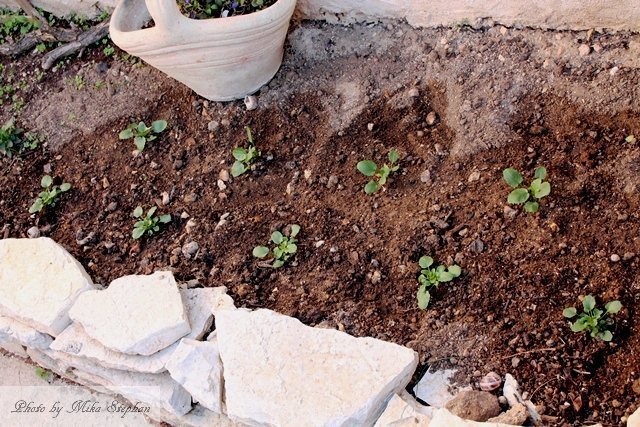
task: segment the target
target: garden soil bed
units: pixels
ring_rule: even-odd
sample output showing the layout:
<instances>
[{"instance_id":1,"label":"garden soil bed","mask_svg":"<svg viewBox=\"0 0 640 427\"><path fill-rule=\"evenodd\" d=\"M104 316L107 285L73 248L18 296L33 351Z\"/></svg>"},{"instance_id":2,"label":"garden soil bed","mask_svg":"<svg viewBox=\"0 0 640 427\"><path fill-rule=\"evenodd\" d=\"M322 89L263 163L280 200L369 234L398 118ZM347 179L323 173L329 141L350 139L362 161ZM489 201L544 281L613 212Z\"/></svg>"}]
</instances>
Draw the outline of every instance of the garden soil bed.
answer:
<instances>
[{"instance_id":1,"label":"garden soil bed","mask_svg":"<svg viewBox=\"0 0 640 427\"><path fill-rule=\"evenodd\" d=\"M421 370L431 366L460 368L459 382L475 384L486 372L512 373L554 426L596 422L616 426L640 402L640 330L636 321L640 305L640 142L624 142L629 133L640 137L639 72L633 60L640 37L628 34L597 35L588 42L600 50L583 57L577 51L586 34L503 29L415 30L403 25L333 26L305 23L293 28L284 65L275 80L259 94L259 110L247 111L242 103L209 103L154 70L92 52L59 68L24 94L26 106L17 116L22 127L47 134L47 145L19 159L0 159L0 227L5 237L24 237L33 225L71 251L98 282L106 285L118 276L170 269L188 286L227 286L238 306L270 308L310 324L338 328L356 336L370 336L406 345L421 353ZM561 311L591 293L600 304L618 298L625 308L615 317L614 342L605 344L571 332ZM552 192L536 215L508 209L506 197L510 190L500 175L505 167L516 167L530 180L536 166L547 166ZM293 264L278 270L259 268L251 253L254 246L267 243L271 231L300 223L299 251ZM441 263L458 263L464 271L460 279L439 286L426 312L416 305L418 258L428 254ZM356 162L368 158L382 163L392 147L402 153L401 168L382 192L368 197L362 190L367 179L356 171ZM232 148L246 143L244 126L251 126L263 158L252 172L218 185L220 170L230 168ZM131 141L118 141L118 133L132 120L166 119L171 129L135 157ZM174 219L160 234L137 241L130 239L135 206L156 204ZM39 190L40 177L47 172L74 185L54 209L39 217L27 212ZM37 58L29 56L5 64L32 80ZM195 256L184 256L182 246L195 241L199 248ZM79 91L67 81L81 74L87 86ZM425 123L430 112L436 112L435 124ZM162 192L170 194L169 205L162 205ZM2 119L12 115L5 102Z\"/></svg>"}]
</instances>

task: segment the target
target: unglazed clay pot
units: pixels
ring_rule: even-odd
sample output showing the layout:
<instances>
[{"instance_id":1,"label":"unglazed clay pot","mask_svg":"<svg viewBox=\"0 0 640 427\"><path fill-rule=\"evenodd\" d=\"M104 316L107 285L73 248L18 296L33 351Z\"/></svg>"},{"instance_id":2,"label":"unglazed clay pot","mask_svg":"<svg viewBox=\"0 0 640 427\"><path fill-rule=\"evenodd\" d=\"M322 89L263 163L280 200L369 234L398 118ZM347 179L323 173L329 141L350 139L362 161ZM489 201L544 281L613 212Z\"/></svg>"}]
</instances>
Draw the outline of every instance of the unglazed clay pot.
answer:
<instances>
[{"instance_id":1,"label":"unglazed clay pot","mask_svg":"<svg viewBox=\"0 0 640 427\"><path fill-rule=\"evenodd\" d=\"M205 98L216 101L225 101L242 98L256 91L274 77L282 62L284 43L290 19L295 8L296 0L280 0L266 9L246 15L202 20L195 20L182 15L175 0L121 0L113 13L110 25L111 38L116 45L130 54L136 56L186 85ZM154 22L154 27L141 29L151 18Z\"/></svg>"}]
</instances>

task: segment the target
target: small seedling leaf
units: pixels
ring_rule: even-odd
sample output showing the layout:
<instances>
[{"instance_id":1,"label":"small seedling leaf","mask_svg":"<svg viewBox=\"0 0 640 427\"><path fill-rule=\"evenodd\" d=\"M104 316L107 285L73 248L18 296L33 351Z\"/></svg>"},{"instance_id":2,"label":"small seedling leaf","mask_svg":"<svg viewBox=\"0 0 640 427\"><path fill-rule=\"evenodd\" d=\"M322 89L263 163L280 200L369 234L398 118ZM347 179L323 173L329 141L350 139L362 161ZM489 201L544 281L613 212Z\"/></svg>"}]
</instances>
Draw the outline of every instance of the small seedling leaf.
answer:
<instances>
[{"instance_id":1,"label":"small seedling leaf","mask_svg":"<svg viewBox=\"0 0 640 427\"><path fill-rule=\"evenodd\" d=\"M581 332L587 328L587 324L583 318L581 318L574 322L571 326L571 330L574 332Z\"/></svg>"},{"instance_id":2,"label":"small seedling leaf","mask_svg":"<svg viewBox=\"0 0 640 427\"><path fill-rule=\"evenodd\" d=\"M145 232L145 229L143 228L134 228L132 232L132 238L137 240L143 236Z\"/></svg>"},{"instance_id":3,"label":"small seedling leaf","mask_svg":"<svg viewBox=\"0 0 640 427\"><path fill-rule=\"evenodd\" d=\"M425 310L428 306L430 301L430 294L428 290L427 291L425 286L421 286L418 291L417 296L418 306L421 310Z\"/></svg>"},{"instance_id":4,"label":"small seedling leaf","mask_svg":"<svg viewBox=\"0 0 640 427\"><path fill-rule=\"evenodd\" d=\"M297 245L292 243L290 244L288 244L285 251L288 254L295 254L297 251Z\"/></svg>"},{"instance_id":5,"label":"small seedling leaf","mask_svg":"<svg viewBox=\"0 0 640 427\"><path fill-rule=\"evenodd\" d=\"M369 160L365 160L358 163L357 166L358 171L359 171L366 176L370 177L374 176L377 170L377 166L374 161Z\"/></svg>"},{"instance_id":6,"label":"small seedling leaf","mask_svg":"<svg viewBox=\"0 0 640 427\"><path fill-rule=\"evenodd\" d=\"M41 181L41 185L43 188L47 188L50 187L53 181L51 176L47 175L46 175L42 177Z\"/></svg>"},{"instance_id":7,"label":"small seedling leaf","mask_svg":"<svg viewBox=\"0 0 640 427\"><path fill-rule=\"evenodd\" d=\"M61 183L60 190L63 192L69 191L71 188L71 184L69 183L63 183L62 185Z\"/></svg>"},{"instance_id":8,"label":"small seedling leaf","mask_svg":"<svg viewBox=\"0 0 640 427\"><path fill-rule=\"evenodd\" d=\"M167 127L167 122L164 120L157 120L152 123L151 127L154 133L158 134L164 131Z\"/></svg>"},{"instance_id":9,"label":"small seedling leaf","mask_svg":"<svg viewBox=\"0 0 640 427\"><path fill-rule=\"evenodd\" d=\"M431 257L425 256L424 256L419 259L419 263L420 267L424 269L428 268L432 265L434 261Z\"/></svg>"},{"instance_id":10,"label":"small seedling leaf","mask_svg":"<svg viewBox=\"0 0 640 427\"><path fill-rule=\"evenodd\" d=\"M233 157L237 160L242 162L242 161L246 160L247 156L247 150L241 147L236 147L232 152Z\"/></svg>"},{"instance_id":11,"label":"small seedling leaf","mask_svg":"<svg viewBox=\"0 0 640 427\"><path fill-rule=\"evenodd\" d=\"M29 213L32 213L39 212L42 210L43 206L42 202L40 198L38 198L32 205L29 209Z\"/></svg>"},{"instance_id":12,"label":"small seedling leaf","mask_svg":"<svg viewBox=\"0 0 640 427\"><path fill-rule=\"evenodd\" d=\"M530 202L525 203L524 210L529 213L534 213L538 211L539 209L539 203L530 201Z\"/></svg>"},{"instance_id":13,"label":"small seedling leaf","mask_svg":"<svg viewBox=\"0 0 640 427\"><path fill-rule=\"evenodd\" d=\"M634 143L638 140L636 138L633 134L626 136L625 141L628 143Z\"/></svg>"},{"instance_id":14,"label":"small seedling leaf","mask_svg":"<svg viewBox=\"0 0 640 427\"><path fill-rule=\"evenodd\" d=\"M301 228L298 224L293 224L291 227L291 232L290 236L292 237L296 237L299 233Z\"/></svg>"},{"instance_id":15,"label":"small seedling leaf","mask_svg":"<svg viewBox=\"0 0 640 427\"><path fill-rule=\"evenodd\" d=\"M534 192L534 196L538 199L541 199L549 195L551 191L551 186L549 182L544 182L542 183L541 183L538 189Z\"/></svg>"},{"instance_id":16,"label":"small seedling leaf","mask_svg":"<svg viewBox=\"0 0 640 427\"><path fill-rule=\"evenodd\" d=\"M368 194L372 194L378 191L380 187L379 187L378 183L374 181L369 181L371 182L367 183L364 189L365 193Z\"/></svg>"},{"instance_id":17,"label":"small seedling leaf","mask_svg":"<svg viewBox=\"0 0 640 427\"><path fill-rule=\"evenodd\" d=\"M617 313L621 310L622 306L622 305L619 301L615 300L608 303L605 306L607 313L613 314Z\"/></svg>"},{"instance_id":18,"label":"small seedling leaf","mask_svg":"<svg viewBox=\"0 0 640 427\"><path fill-rule=\"evenodd\" d=\"M261 259L267 256L269 252L268 248L264 246L258 246L253 249L253 256Z\"/></svg>"},{"instance_id":19,"label":"small seedling leaf","mask_svg":"<svg viewBox=\"0 0 640 427\"><path fill-rule=\"evenodd\" d=\"M563 316L566 318L572 318L576 316L577 314L577 309L574 307L568 307L563 310Z\"/></svg>"},{"instance_id":20,"label":"small seedling leaf","mask_svg":"<svg viewBox=\"0 0 640 427\"><path fill-rule=\"evenodd\" d=\"M150 208L147 213L147 218L151 218L155 213L158 207L154 206Z\"/></svg>"},{"instance_id":21,"label":"small seedling leaf","mask_svg":"<svg viewBox=\"0 0 640 427\"><path fill-rule=\"evenodd\" d=\"M134 135L132 129L128 128L120 132L119 137L120 140L124 140L132 138Z\"/></svg>"},{"instance_id":22,"label":"small seedling leaf","mask_svg":"<svg viewBox=\"0 0 640 427\"><path fill-rule=\"evenodd\" d=\"M171 215L167 214L159 217L159 222L162 223L166 223L164 224L171 222L172 218L171 219Z\"/></svg>"},{"instance_id":23,"label":"small seedling leaf","mask_svg":"<svg viewBox=\"0 0 640 427\"><path fill-rule=\"evenodd\" d=\"M389 161L393 164L397 163L400 157L399 153L395 150L391 150L388 155Z\"/></svg>"},{"instance_id":24,"label":"small seedling leaf","mask_svg":"<svg viewBox=\"0 0 640 427\"><path fill-rule=\"evenodd\" d=\"M284 237L280 231L274 231L271 236L271 238L272 242L278 245L278 244L282 243Z\"/></svg>"},{"instance_id":25,"label":"small seedling leaf","mask_svg":"<svg viewBox=\"0 0 640 427\"><path fill-rule=\"evenodd\" d=\"M136 129L138 133L142 133L146 132L148 128L144 122L140 122L137 126Z\"/></svg>"},{"instance_id":26,"label":"small seedling leaf","mask_svg":"<svg viewBox=\"0 0 640 427\"><path fill-rule=\"evenodd\" d=\"M513 190L509 195L507 201L511 204L520 204L524 203L529 199L530 195L528 190L526 189L521 188L519 189Z\"/></svg>"},{"instance_id":27,"label":"small seedling leaf","mask_svg":"<svg viewBox=\"0 0 640 427\"><path fill-rule=\"evenodd\" d=\"M247 138L251 145L252 143L252 146L254 142L251 128L247 126L246 128Z\"/></svg>"},{"instance_id":28,"label":"small seedling leaf","mask_svg":"<svg viewBox=\"0 0 640 427\"><path fill-rule=\"evenodd\" d=\"M599 334L598 333L598 338L602 340L602 341L609 342L612 340L613 336L611 332L607 330L605 330L605 331Z\"/></svg>"},{"instance_id":29,"label":"small seedling leaf","mask_svg":"<svg viewBox=\"0 0 640 427\"><path fill-rule=\"evenodd\" d=\"M545 167L538 167L535 171L535 178L538 179L543 180L545 179L547 175L547 171Z\"/></svg>"},{"instance_id":30,"label":"small seedling leaf","mask_svg":"<svg viewBox=\"0 0 640 427\"><path fill-rule=\"evenodd\" d=\"M235 161L231 169L231 174L234 178L239 176L245 173L247 170L243 164L239 161Z\"/></svg>"},{"instance_id":31,"label":"small seedling leaf","mask_svg":"<svg viewBox=\"0 0 640 427\"><path fill-rule=\"evenodd\" d=\"M280 260L275 260L272 266L274 267L272 268L279 268L283 266L284 265L284 261Z\"/></svg>"},{"instance_id":32,"label":"small seedling leaf","mask_svg":"<svg viewBox=\"0 0 640 427\"><path fill-rule=\"evenodd\" d=\"M503 177L507 184L511 186L512 188L516 188L518 186L522 183L523 179L522 175L516 170L512 168L508 168L503 171Z\"/></svg>"},{"instance_id":33,"label":"small seedling leaf","mask_svg":"<svg viewBox=\"0 0 640 427\"><path fill-rule=\"evenodd\" d=\"M133 212L133 216L137 218L140 218L143 214L143 208L140 206L137 206Z\"/></svg>"},{"instance_id":34,"label":"small seedling leaf","mask_svg":"<svg viewBox=\"0 0 640 427\"><path fill-rule=\"evenodd\" d=\"M448 272L454 276L455 277L459 277L461 274L461 267L457 265L453 265L448 268Z\"/></svg>"},{"instance_id":35,"label":"small seedling leaf","mask_svg":"<svg viewBox=\"0 0 640 427\"><path fill-rule=\"evenodd\" d=\"M438 273L438 280L441 282L448 282L454 279L454 275L447 271L442 271Z\"/></svg>"},{"instance_id":36,"label":"small seedling leaf","mask_svg":"<svg viewBox=\"0 0 640 427\"><path fill-rule=\"evenodd\" d=\"M146 143L146 138L141 136L136 136L134 140L134 143L138 151L142 152L144 150Z\"/></svg>"},{"instance_id":37,"label":"small seedling leaf","mask_svg":"<svg viewBox=\"0 0 640 427\"><path fill-rule=\"evenodd\" d=\"M587 295L583 300L583 307L585 312L589 312L595 308L596 302L594 297L590 295Z\"/></svg>"}]
</instances>

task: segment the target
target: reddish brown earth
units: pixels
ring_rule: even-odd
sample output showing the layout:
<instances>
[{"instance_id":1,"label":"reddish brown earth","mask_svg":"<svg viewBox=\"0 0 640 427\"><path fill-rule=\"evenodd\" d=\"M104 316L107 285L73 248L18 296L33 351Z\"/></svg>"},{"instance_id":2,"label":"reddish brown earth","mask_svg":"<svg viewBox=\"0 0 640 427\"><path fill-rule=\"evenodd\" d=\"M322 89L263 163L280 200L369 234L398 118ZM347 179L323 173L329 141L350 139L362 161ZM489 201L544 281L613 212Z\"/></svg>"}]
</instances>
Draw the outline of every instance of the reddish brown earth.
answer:
<instances>
[{"instance_id":1,"label":"reddish brown earth","mask_svg":"<svg viewBox=\"0 0 640 427\"><path fill-rule=\"evenodd\" d=\"M308 324L335 327L357 336L371 336L411 347L420 353L422 366L454 366L461 369L460 381L475 384L486 372L512 373L553 425L619 424L640 402L640 330L636 321L640 303L640 142L624 142L629 133L640 136L640 110L636 96L640 72L631 66L620 71L613 84L610 78L611 57L624 54L635 35L601 35L599 41L610 50L596 58L555 58L561 65L542 67L544 55L559 39L552 34L528 30L501 35L497 29L484 32L355 26L347 28L305 24L293 30L287 59L277 78L259 95L260 109L248 113L240 102L222 105L207 102L155 71L90 53L88 59L72 62L26 95L27 107L18 117L23 127L48 134L48 145L19 159L0 159L0 224L5 237L24 237L32 225L65 246L86 267L96 282L105 284L122 275L172 269L179 280L193 286L227 286L239 306L266 307L296 317ZM624 308L615 318L613 343L603 343L571 332L561 311L591 293L601 304L619 298ZM505 167L516 167L530 180L536 166L547 166L552 192L537 214L509 214L505 200L510 190L500 175ZM271 232L294 223L302 225L295 263L278 270L260 268L250 254L254 246L265 244ZM418 310L415 298L419 256L430 255L443 264L456 262L464 269L461 278L438 288L427 311ZM401 170L381 193L368 197L362 190L367 179L356 171L357 162L366 158L382 162L392 147L402 153ZM232 164L231 149L246 142L244 126L251 126L263 158L252 172L218 187L219 172ZM171 128L137 157L132 142L118 141L118 133L132 120L167 119ZM74 185L55 208L36 216L27 214L45 169ZM160 234L137 241L130 239L134 207L155 205L174 219ZM109 95L91 86L80 92L64 82L80 72L88 83L102 78L118 89ZM182 245L197 241L200 250L190 260L181 253ZM56 125L60 117L78 108L77 124ZM28 56L12 63L27 70L36 60ZM101 74L91 61L106 61L109 71ZM432 126L424 122L432 110L439 117ZM168 206L161 203L163 191L172 195ZM209 132L207 123L218 120L219 129ZM105 111L97 115L91 103L103 105ZM568 47L578 37L564 34ZM418 97L407 94L411 87L419 88ZM430 183L420 179L429 170ZM399 53L395 45L410 46ZM95 237L79 245L91 232Z\"/></svg>"}]
</instances>

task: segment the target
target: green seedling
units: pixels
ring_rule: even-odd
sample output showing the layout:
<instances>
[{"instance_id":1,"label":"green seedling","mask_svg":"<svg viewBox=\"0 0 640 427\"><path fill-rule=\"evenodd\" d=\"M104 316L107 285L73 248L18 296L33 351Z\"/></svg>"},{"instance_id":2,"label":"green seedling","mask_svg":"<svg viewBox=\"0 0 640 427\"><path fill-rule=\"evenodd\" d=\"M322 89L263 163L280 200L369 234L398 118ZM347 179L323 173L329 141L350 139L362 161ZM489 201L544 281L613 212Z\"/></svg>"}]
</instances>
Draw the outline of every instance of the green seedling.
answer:
<instances>
[{"instance_id":1,"label":"green seedling","mask_svg":"<svg viewBox=\"0 0 640 427\"><path fill-rule=\"evenodd\" d=\"M162 133L167 127L167 122L163 120L158 120L151 123L151 127L147 127L145 123L141 122L137 124L133 123L129 125L126 129L120 132L119 137L120 140L126 140L134 137L134 142L137 150L141 152L145 149L146 143L157 139L156 135Z\"/></svg>"},{"instance_id":2,"label":"green seedling","mask_svg":"<svg viewBox=\"0 0 640 427\"><path fill-rule=\"evenodd\" d=\"M231 173L233 177L237 177L250 170L251 164L259 158L261 154L259 150L255 147L252 132L250 127L246 127L246 131L249 144L247 148L237 147L233 150L232 154L235 160L235 161L231 169Z\"/></svg>"},{"instance_id":3,"label":"green seedling","mask_svg":"<svg viewBox=\"0 0 640 427\"><path fill-rule=\"evenodd\" d=\"M291 257L295 256L297 249L297 241L295 237L300 233L300 225L294 224L290 226L291 230L289 236L285 236L279 231L274 231L271 236L271 241L276 246L271 250L265 246L256 246L253 250L253 256L260 259L263 259L269 256L274 260L270 267L277 268L282 267Z\"/></svg>"},{"instance_id":4,"label":"green seedling","mask_svg":"<svg viewBox=\"0 0 640 427\"><path fill-rule=\"evenodd\" d=\"M358 163L357 166L358 171L364 175L373 178L365 185L364 190L366 194L372 194L380 190L386 183L390 174L399 170L399 166L397 164L400 158L399 154L396 150L392 150L388 153L388 157L390 164L388 165L385 163L379 170L376 163L371 160L365 160Z\"/></svg>"},{"instance_id":5,"label":"green seedling","mask_svg":"<svg viewBox=\"0 0 640 427\"><path fill-rule=\"evenodd\" d=\"M139 220L134 225L132 233L133 239L140 239L145 234L152 235L160 231L160 224L165 224L171 222L172 218L169 214L158 216L155 215L157 208L156 206L151 207L145 217L144 210L140 205L133 211L133 216Z\"/></svg>"},{"instance_id":6,"label":"green seedling","mask_svg":"<svg viewBox=\"0 0 640 427\"><path fill-rule=\"evenodd\" d=\"M51 382L53 378L53 374L50 372L40 367L36 367L35 370L35 375L41 379L48 382Z\"/></svg>"},{"instance_id":7,"label":"green seedling","mask_svg":"<svg viewBox=\"0 0 640 427\"><path fill-rule=\"evenodd\" d=\"M424 256L419 259L419 265L421 269L418 281L420 285L417 294L418 305L421 310L425 310L429 305L431 298L430 292L431 288L438 287L440 283L449 282L460 276L462 271L460 266L454 265L448 267L441 265L436 268L431 268L434 262L433 258L426 256Z\"/></svg>"},{"instance_id":8,"label":"green seedling","mask_svg":"<svg viewBox=\"0 0 640 427\"><path fill-rule=\"evenodd\" d=\"M82 90L85 86L85 83L82 76L81 75L77 75L72 79L71 78L70 82L78 91Z\"/></svg>"},{"instance_id":9,"label":"green seedling","mask_svg":"<svg viewBox=\"0 0 640 427\"><path fill-rule=\"evenodd\" d=\"M615 323L609 316L610 315L618 313L623 305L617 300L606 303L604 311L595 307L596 303L594 296L588 295L583 300L583 313L578 314L576 307L568 307L563 310L563 316L570 319L578 315L578 319L571 324L571 330L576 333L585 332L589 332L591 337L607 342L611 341L613 337L612 333L609 331L609 327Z\"/></svg>"},{"instance_id":10,"label":"green seedling","mask_svg":"<svg viewBox=\"0 0 640 427\"><path fill-rule=\"evenodd\" d=\"M637 138L632 133L625 138L625 141L628 143L634 144L633 143L637 142Z\"/></svg>"},{"instance_id":11,"label":"green seedling","mask_svg":"<svg viewBox=\"0 0 640 427\"><path fill-rule=\"evenodd\" d=\"M0 128L0 154L11 157L13 152L17 151L18 147L21 142L20 133L21 135L21 129L15 127L13 118L11 119Z\"/></svg>"},{"instance_id":12,"label":"green seedling","mask_svg":"<svg viewBox=\"0 0 640 427\"><path fill-rule=\"evenodd\" d=\"M503 177L506 183L515 189L508 195L507 202L510 204L524 204L525 211L529 213L536 213L539 209L539 201L550 194L551 190L551 186L549 182L544 181L547 175L547 170L543 167L538 167L535 171L535 178L532 182L529 188L517 188L523 183L523 176L516 170L512 168L505 169L503 172Z\"/></svg>"},{"instance_id":13,"label":"green seedling","mask_svg":"<svg viewBox=\"0 0 640 427\"><path fill-rule=\"evenodd\" d=\"M53 180L51 176L45 175L41 180L41 186L44 190L40 193L38 197L29 209L29 213L41 212L45 208L48 206L54 207L59 195L70 190L72 185L68 183L63 183L60 185L53 185Z\"/></svg>"}]
</instances>

